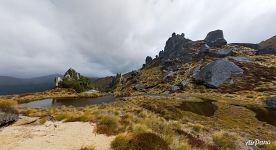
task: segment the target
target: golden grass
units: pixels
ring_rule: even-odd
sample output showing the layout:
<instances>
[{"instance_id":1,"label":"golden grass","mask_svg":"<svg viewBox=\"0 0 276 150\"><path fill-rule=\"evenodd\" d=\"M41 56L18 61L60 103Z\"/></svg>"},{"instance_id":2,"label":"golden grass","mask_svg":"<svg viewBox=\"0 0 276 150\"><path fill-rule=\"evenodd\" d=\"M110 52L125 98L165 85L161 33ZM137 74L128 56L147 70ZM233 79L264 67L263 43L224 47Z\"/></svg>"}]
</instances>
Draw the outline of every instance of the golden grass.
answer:
<instances>
[{"instance_id":1,"label":"golden grass","mask_svg":"<svg viewBox=\"0 0 276 150\"><path fill-rule=\"evenodd\" d=\"M17 105L17 101L13 100L0 100L0 107L9 107Z\"/></svg>"},{"instance_id":2,"label":"golden grass","mask_svg":"<svg viewBox=\"0 0 276 150\"><path fill-rule=\"evenodd\" d=\"M61 107L34 109L35 108L19 108L19 111L25 115L38 117L53 116L55 119L63 121L77 121L92 122L96 124L95 132L111 135L116 135L121 133L134 134L153 133L157 135L167 143L171 149L203 149L212 145L209 144L213 142L213 134L221 130L228 132L235 133L242 143L247 139L257 138L261 139L276 140L274 136L275 127L259 121L255 118L254 112L239 106L229 105L232 104L242 104L246 106L249 102L253 105L263 102L263 99L267 96L264 94L254 93L252 97L250 92L243 95L237 96L234 94L218 94L210 92L209 94L205 93L190 93L190 96L196 96L191 100L196 101L203 99L214 100L214 102L218 107L218 109L214 116L210 117L201 116L190 112L177 109L183 100L180 100L176 98L157 97L137 96L129 98L127 101L118 101L110 104L94 105L80 108L70 107ZM175 94L175 96L185 96L185 92L180 94Z\"/></svg>"},{"instance_id":3,"label":"golden grass","mask_svg":"<svg viewBox=\"0 0 276 150\"><path fill-rule=\"evenodd\" d=\"M221 148L227 150L227 149L232 150L236 149L236 143L237 139L236 136L226 132L218 132L214 134L213 135L213 142Z\"/></svg>"}]
</instances>

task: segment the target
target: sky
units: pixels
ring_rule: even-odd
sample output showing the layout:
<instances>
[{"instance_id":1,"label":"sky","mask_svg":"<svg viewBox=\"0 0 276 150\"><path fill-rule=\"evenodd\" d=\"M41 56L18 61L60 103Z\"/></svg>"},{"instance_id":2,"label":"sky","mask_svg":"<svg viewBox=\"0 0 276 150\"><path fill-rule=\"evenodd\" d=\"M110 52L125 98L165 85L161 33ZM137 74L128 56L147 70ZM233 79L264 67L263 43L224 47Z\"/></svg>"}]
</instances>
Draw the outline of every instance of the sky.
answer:
<instances>
[{"instance_id":1,"label":"sky","mask_svg":"<svg viewBox=\"0 0 276 150\"><path fill-rule=\"evenodd\" d=\"M166 40L170 37L173 32L179 33L185 33L186 38L194 40L204 39L208 32L217 29L223 29L225 38L229 42L244 42L257 43L276 35L276 0L219 0L23 0L0 0L0 75L5 76L23 77L24 78L47 75L57 73L62 74L71 67L75 69L82 74L91 77L99 77L111 75L118 73L125 73L140 68L144 62L146 56L150 56L154 57L158 52L164 48Z\"/></svg>"}]
</instances>

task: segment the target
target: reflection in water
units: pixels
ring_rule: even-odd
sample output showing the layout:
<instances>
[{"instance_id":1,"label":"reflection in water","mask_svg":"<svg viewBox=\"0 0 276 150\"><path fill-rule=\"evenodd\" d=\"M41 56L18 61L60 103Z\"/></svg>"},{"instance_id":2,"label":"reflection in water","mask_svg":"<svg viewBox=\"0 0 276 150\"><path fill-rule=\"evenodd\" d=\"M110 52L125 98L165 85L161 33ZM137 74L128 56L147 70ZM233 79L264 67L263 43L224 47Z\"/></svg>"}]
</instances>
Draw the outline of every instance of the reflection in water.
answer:
<instances>
[{"instance_id":1,"label":"reflection in water","mask_svg":"<svg viewBox=\"0 0 276 150\"><path fill-rule=\"evenodd\" d=\"M109 103L114 101L114 97L112 96L104 96L102 97L95 98L81 99L75 99L71 98L63 99L46 99L32 102L26 103L19 105L21 107L41 108L44 107L63 106L68 106L83 107L88 105L99 104L105 103Z\"/></svg>"},{"instance_id":2,"label":"reflection in water","mask_svg":"<svg viewBox=\"0 0 276 150\"><path fill-rule=\"evenodd\" d=\"M213 116L215 112L218 108L217 106L210 101L206 101L202 102L182 102L180 106L179 107L181 110L188 111L201 115L203 115L208 117Z\"/></svg>"}]
</instances>

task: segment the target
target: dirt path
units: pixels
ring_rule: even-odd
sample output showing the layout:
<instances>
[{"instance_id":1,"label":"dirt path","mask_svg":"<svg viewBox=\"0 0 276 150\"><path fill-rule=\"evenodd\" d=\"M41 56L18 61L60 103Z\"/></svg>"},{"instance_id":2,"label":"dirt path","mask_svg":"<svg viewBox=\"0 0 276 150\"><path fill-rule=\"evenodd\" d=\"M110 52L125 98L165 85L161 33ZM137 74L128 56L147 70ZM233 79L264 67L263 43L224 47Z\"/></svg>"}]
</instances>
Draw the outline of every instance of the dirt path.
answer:
<instances>
[{"instance_id":1,"label":"dirt path","mask_svg":"<svg viewBox=\"0 0 276 150\"><path fill-rule=\"evenodd\" d=\"M60 122L47 122L43 125L18 125L20 126L15 125L3 128L0 129L0 149L3 150L77 150L84 146L94 145L97 150L106 150L110 149L110 144L114 137L106 137L108 136L93 133L94 126L89 123L77 122L64 123Z\"/></svg>"}]
</instances>

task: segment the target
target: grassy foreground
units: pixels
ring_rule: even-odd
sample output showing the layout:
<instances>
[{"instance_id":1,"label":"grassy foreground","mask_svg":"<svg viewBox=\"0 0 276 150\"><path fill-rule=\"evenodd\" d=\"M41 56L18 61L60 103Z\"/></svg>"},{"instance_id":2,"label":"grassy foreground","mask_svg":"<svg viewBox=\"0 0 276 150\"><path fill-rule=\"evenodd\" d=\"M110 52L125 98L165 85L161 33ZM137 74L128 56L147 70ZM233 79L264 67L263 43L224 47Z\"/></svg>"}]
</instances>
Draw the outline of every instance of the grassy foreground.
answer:
<instances>
[{"instance_id":1,"label":"grassy foreground","mask_svg":"<svg viewBox=\"0 0 276 150\"><path fill-rule=\"evenodd\" d=\"M275 136L276 132L276 127L256 120L254 112L244 107L232 105L232 104L249 105L261 104L263 95L257 95L253 96L258 100L253 101L254 98L250 97L243 93L244 96L240 96L228 94L224 95L211 93L207 94L197 93L179 93L168 97L135 96L126 98L126 101L119 100L113 103L97 105L93 105L85 107L70 107L34 108L18 108L19 112L24 115L34 117L40 117L40 123L42 124L48 120L50 116L57 120L67 122L81 121L84 122L91 122L96 125L95 132L97 133L116 136L115 140L111 143L111 147L116 150L137 149L154 149L152 148L165 149L181 150L192 149L244 149L246 141L250 139L257 139L268 140L275 143L266 146L258 147L261 149L274 149L276 140ZM200 115L187 111L182 110L180 106L187 95L192 96L196 101L209 99L213 100L218 109L213 116L209 117ZM9 106L28 101L32 98L34 100L43 97L50 97L52 93L43 93L38 96L28 95L22 97L18 96L0 101L1 105ZM75 96L77 94L64 91L59 96ZM239 101L234 101L231 99L239 99ZM91 148L82 148L86 150ZM180 96L184 98L179 99Z\"/></svg>"}]
</instances>

